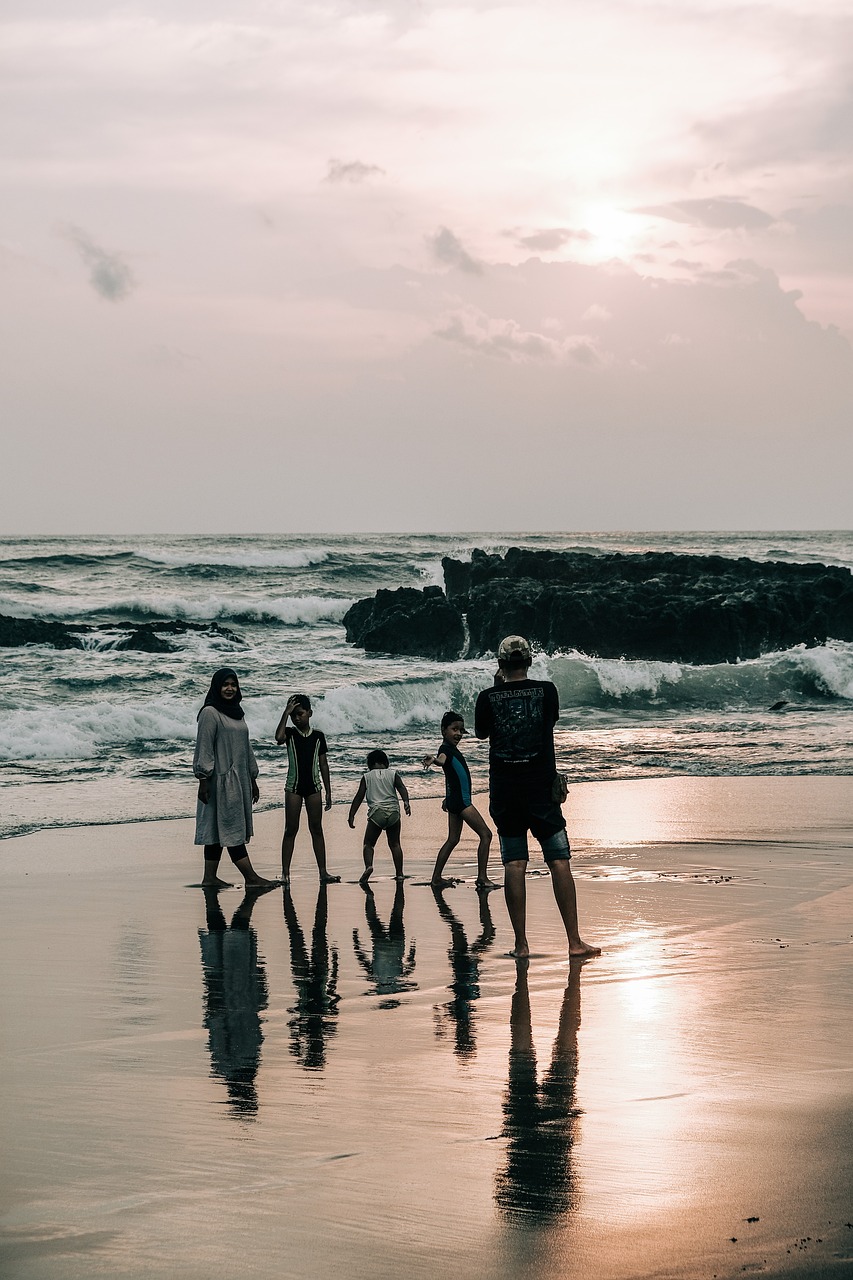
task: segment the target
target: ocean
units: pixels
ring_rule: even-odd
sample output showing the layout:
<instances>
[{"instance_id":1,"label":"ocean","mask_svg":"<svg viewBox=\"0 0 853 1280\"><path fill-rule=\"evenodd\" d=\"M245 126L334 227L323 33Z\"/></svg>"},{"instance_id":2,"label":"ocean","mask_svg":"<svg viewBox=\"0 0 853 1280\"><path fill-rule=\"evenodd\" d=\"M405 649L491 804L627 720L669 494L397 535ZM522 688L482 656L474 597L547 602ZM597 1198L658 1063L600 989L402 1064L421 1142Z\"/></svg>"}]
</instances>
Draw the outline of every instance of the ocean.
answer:
<instances>
[{"instance_id":1,"label":"ocean","mask_svg":"<svg viewBox=\"0 0 853 1280\"><path fill-rule=\"evenodd\" d=\"M193 814L195 786L190 770L197 714L214 668L232 665L240 675L247 721L260 766L261 809L280 805L285 767L272 736L289 693L306 691L315 703L314 724L328 735L335 801L350 802L368 750L381 745L404 775L413 797L441 795L442 778L422 771L419 757L437 747L440 715L452 706L471 720L476 693L492 681L494 660L464 659L449 663L370 655L347 644L341 619L351 603L382 588L442 584L441 555L467 558L476 547L497 552L515 546L596 553L666 551L853 566L853 532L820 532L374 535L0 538L0 614L103 626L83 636L84 649L58 650L42 645L6 649L0 733L0 837L45 827L140 821ZM668 662L601 660L576 652L537 656L532 674L556 682L563 712L556 736L559 762L575 781L699 774L853 774L853 644L833 640L814 649L802 646L734 664L699 666ZM172 651L153 653L120 650L121 624L177 621L197 624L198 629L166 637ZM486 750L472 738L463 745L476 784L485 785Z\"/></svg>"}]
</instances>

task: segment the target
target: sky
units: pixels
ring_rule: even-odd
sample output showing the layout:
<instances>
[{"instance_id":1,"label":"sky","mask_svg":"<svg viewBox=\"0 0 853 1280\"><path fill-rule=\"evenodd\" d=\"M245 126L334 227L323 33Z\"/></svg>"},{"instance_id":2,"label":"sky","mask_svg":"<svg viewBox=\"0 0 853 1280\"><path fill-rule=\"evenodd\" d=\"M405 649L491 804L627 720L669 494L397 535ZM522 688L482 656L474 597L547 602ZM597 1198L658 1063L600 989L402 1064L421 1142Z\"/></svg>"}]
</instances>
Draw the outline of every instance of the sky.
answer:
<instances>
[{"instance_id":1,"label":"sky","mask_svg":"<svg viewBox=\"0 0 853 1280\"><path fill-rule=\"evenodd\" d=\"M850 528L853 513L853 0L661 0L528 0L524 3L337 0L204 0L5 0L0 21L0 410L5 440L0 534L85 533Z\"/></svg>"}]
</instances>

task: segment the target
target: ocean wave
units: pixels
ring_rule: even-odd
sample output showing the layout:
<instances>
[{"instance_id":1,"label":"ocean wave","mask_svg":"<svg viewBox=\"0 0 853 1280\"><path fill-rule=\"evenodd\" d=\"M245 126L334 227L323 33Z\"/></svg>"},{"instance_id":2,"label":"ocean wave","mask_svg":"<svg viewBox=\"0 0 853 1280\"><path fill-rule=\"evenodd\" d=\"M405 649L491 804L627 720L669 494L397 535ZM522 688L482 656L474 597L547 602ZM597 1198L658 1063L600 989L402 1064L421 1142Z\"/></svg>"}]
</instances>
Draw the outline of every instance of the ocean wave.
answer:
<instances>
[{"instance_id":1,"label":"ocean wave","mask_svg":"<svg viewBox=\"0 0 853 1280\"><path fill-rule=\"evenodd\" d=\"M146 548L136 551L137 558L154 564L177 568L191 569L199 566L218 567L229 569L253 568L268 569L290 568L297 569L323 564L329 559L329 552L321 548L281 550L194 552L174 552L166 550L154 550Z\"/></svg>"},{"instance_id":2,"label":"ocean wave","mask_svg":"<svg viewBox=\"0 0 853 1280\"><path fill-rule=\"evenodd\" d=\"M143 705L118 702L103 699L79 706L53 706L49 716L40 710L19 709L6 714L0 724L0 760L89 759L100 754L107 748L132 747L134 743L175 740L190 742L195 734L195 709L175 700L149 700Z\"/></svg>"},{"instance_id":3,"label":"ocean wave","mask_svg":"<svg viewBox=\"0 0 853 1280\"><path fill-rule=\"evenodd\" d=\"M133 552L105 552L103 553L45 553L0 559L0 567L53 568L89 568L133 559Z\"/></svg>"},{"instance_id":4,"label":"ocean wave","mask_svg":"<svg viewBox=\"0 0 853 1280\"><path fill-rule=\"evenodd\" d=\"M135 621L177 620L202 622L225 621L248 624L269 624L295 626L325 622L339 622L353 602L351 598L310 596L276 598L226 594L195 598L159 593L151 595L140 594L107 600L97 597L59 597L41 606L29 600L22 602L8 596L0 597L0 612L19 617L48 619L83 623L95 618L120 618Z\"/></svg>"},{"instance_id":5,"label":"ocean wave","mask_svg":"<svg viewBox=\"0 0 853 1280\"><path fill-rule=\"evenodd\" d=\"M551 678L557 685L563 705L598 707L610 703L642 706L726 708L735 706L760 710L778 701L799 702L806 700L853 699L853 643L833 641L810 649L803 645L741 662L699 666L678 663L620 659L596 659L577 653L537 659L540 677Z\"/></svg>"}]
</instances>

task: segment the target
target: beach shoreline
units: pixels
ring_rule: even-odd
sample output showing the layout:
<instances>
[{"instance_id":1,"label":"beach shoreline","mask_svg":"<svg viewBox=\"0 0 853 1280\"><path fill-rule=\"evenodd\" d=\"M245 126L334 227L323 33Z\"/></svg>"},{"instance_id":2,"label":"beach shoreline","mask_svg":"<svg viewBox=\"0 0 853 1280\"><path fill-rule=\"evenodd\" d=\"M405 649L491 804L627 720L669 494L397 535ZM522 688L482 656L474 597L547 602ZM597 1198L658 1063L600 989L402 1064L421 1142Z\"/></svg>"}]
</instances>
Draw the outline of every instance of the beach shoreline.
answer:
<instances>
[{"instance_id":1,"label":"beach shoreline","mask_svg":"<svg viewBox=\"0 0 853 1280\"><path fill-rule=\"evenodd\" d=\"M447 869L465 882L437 897L425 884L445 825L438 801L420 800L402 831L408 880L399 892L382 842L371 896L358 887L360 831L349 831L343 803L325 816L330 865L344 880L319 893L307 830L298 839L289 906L280 888L248 902L236 887L206 900L194 883L201 866L189 819L42 831L0 842L0 877L8 904L3 934L4 1150L0 1260L13 1280L114 1276L256 1276L581 1276L599 1280L762 1274L796 1277L848 1274L853 1262L849 992L853 972L853 779L848 777L694 778L582 784L571 788L568 811L583 935L605 947L601 958L571 968L539 852L531 856L528 895L532 960L519 970L507 954L511 939L501 892L477 896L475 842L466 836ZM277 870L281 812L259 813L250 854L262 875Z\"/></svg>"}]
</instances>

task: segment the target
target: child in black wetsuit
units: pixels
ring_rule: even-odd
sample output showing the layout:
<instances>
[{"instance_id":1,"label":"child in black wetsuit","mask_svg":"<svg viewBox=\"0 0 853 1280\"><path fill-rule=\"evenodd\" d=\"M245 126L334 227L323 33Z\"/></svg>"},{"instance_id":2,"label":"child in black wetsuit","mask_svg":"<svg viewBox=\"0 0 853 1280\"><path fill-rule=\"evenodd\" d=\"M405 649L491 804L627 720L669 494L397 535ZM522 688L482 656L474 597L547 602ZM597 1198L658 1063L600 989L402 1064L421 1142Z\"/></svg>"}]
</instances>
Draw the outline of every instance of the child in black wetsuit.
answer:
<instances>
[{"instance_id":1,"label":"child in black wetsuit","mask_svg":"<svg viewBox=\"0 0 853 1280\"><path fill-rule=\"evenodd\" d=\"M289 884L290 869L296 835L299 828L303 803L307 812L309 829L321 883L336 883L341 877L327 871L325 841L322 827L323 808L320 788L321 780L325 791L325 809L331 809L331 788L325 734L310 727L312 712L310 697L298 693L290 697L275 733L275 742L288 748L288 770L285 786L285 825L282 843L282 875L285 885ZM286 725L289 717L293 725Z\"/></svg>"},{"instance_id":2,"label":"child in black wetsuit","mask_svg":"<svg viewBox=\"0 0 853 1280\"><path fill-rule=\"evenodd\" d=\"M441 765L445 776L446 795L444 806L448 819L448 835L438 854L431 881L434 888L455 884L454 880L444 878L442 874L451 853L459 842L464 824L469 825L479 838L477 858L478 866L476 885L477 889L490 889L498 887L488 876L488 861L492 833L479 811L473 804L470 772L458 745L465 733L464 718L456 711L449 711L442 717L441 726L443 740L437 754L422 757L425 770L432 765Z\"/></svg>"}]
</instances>

